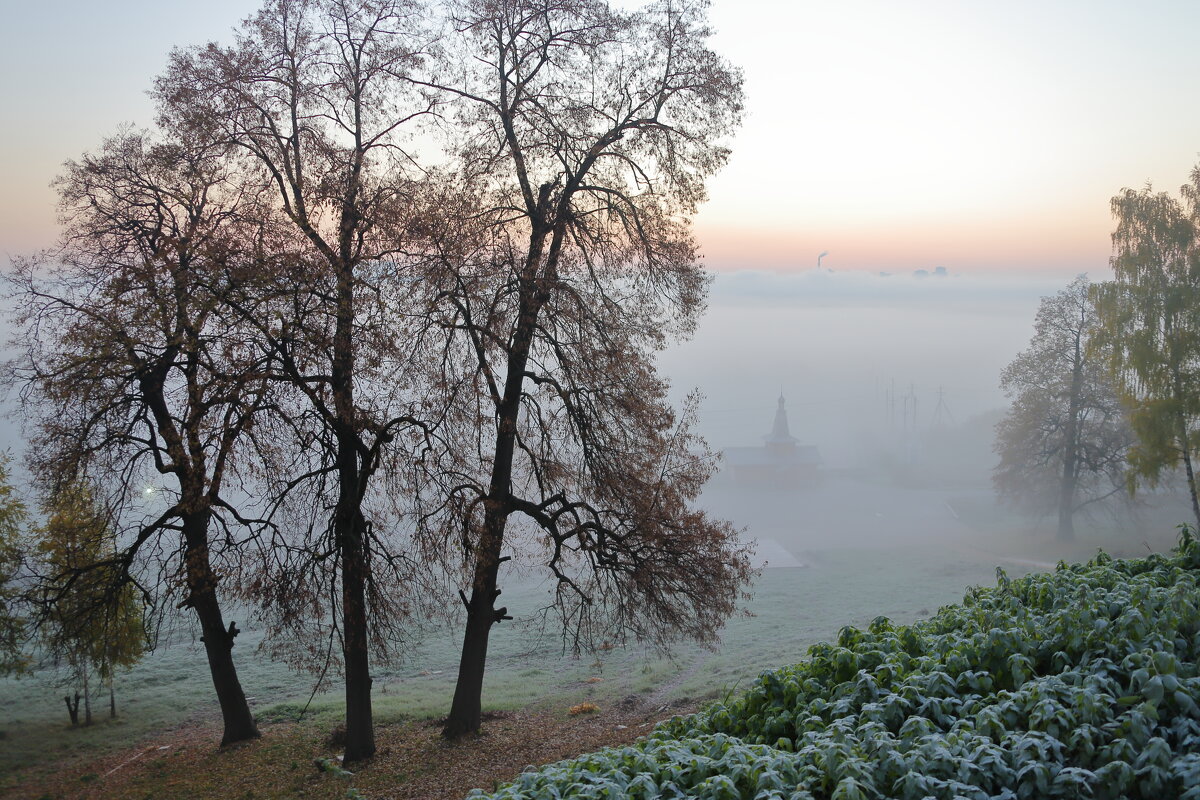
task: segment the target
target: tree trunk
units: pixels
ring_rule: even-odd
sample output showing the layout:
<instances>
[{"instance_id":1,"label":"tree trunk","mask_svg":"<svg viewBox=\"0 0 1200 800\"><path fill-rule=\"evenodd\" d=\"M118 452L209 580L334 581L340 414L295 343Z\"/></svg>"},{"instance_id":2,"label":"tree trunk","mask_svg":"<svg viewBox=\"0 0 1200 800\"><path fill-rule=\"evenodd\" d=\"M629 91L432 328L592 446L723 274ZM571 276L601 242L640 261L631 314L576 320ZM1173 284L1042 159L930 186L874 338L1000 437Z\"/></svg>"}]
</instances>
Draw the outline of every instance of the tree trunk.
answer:
<instances>
[{"instance_id":1,"label":"tree trunk","mask_svg":"<svg viewBox=\"0 0 1200 800\"><path fill-rule=\"evenodd\" d=\"M337 307L331 369L331 385L337 418L335 430L337 452L338 496L333 523L334 542L341 560L343 653L345 676L346 715L346 746L343 762L349 763L372 757L375 753L371 696L372 681L369 668L366 590L369 568L365 546L366 525L361 508L364 485L370 471L360 469L359 449L361 443L354 397L355 358L353 328L355 313L355 265L351 245L358 220L351 197L343 206L339 240L339 261L333 265L337 276ZM357 189L357 181L351 179L351 188Z\"/></svg>"},{"instance_id":2,"label":"tree trunk","mask_svg":"<svg viewBox=\"0 0 1200 800\"><path fill-rule=\"evenodd\" d=\"M82 674L82 680L84 691L83 695L85 712L84 721L84 726L89 726L93 723L90 702L90 694L88 670L85 664Z\"/></svg>"},{"instance_id":3,"label":"tree trunk","mask_svg":"<svg viewBox=\"0 0 1200 800\"><path fill-rule=\"evenodd\" d=\"M64 696L64 701L66 705L72 727L77 727L79 723L78 718L78 709L81 697L77 691L74 696L74 703L72 703L72 699L70 695Z\"/></svg>"},{"instance_id":4,"label":"tree trunk","mask_svg":"<svg viewBox=\"0 0 1200 800\"><path fill-rule=\"evenodd\" d=\"M1178 431L1177 436L1184 465L1193 514L1199 527L1200 525L1200 500L1198 500L1196 482L1191 456L1191 448L1186 416L1182 413L1178 413ZM1179 370L1175 370L1173 375L1175 398L1179 400L1185 399L1186 395L1183 390L1181 377Z\"/></svg>"},{"instance_id":5,"label":"tree trunk","mask_svg":"<svg viewBox=\"0 0 1200 800\"><path fill-rule=\"evenodd\" d=\"M442 732L444 738L455 739L479 730L481 723L481 700L490 628L493 623L493 612L483 600L488 594L473 589L468 613L458 676L451 710Z\"/></svg>"},{"instance_id":6,"label":"tree trunk","mask_svg":"<svg viewBox=\"0 0 1200 800\"><path fill-rule=\"evenodd\" d=\"M442 733L445 738L454 739L479 731L481 725L482 689L491 626L505 616L506 608L495 609L494 604L500 593L498 587L498 572L501 561L500 555L507 517L503 510L489 511L485 520L485 530L475 554L476 566L470 599L467 603L467 619L459 670L451 710Z\"/></svg>"},{"instance_id":7,"label":"tree trunk","mask_svg":"<svg viewBox=\"0 0 1200 800\"><path fill-rule=\"evenodd\" d=\"M1186 415L1182 411L1177 414L1177 439L1185 469L1186 477L1193 514L1199 527L1200 525L1200 500L1198 500L1196 482L1191 456L1191 446ZM1188 394L1184 391L1181 371L1177 366L1173 366L1172 375L1174 399L1183 403L1185 407Z\"/></svg>"},{"instance_id":8,"label":"tree trunk","mask_svg":"<svg viewBox=\"0 0 1200 800\"><path fill-rule=\"evenodd\" d=\"M481 723L481 697L490 629L494 623L505 617L505 609L494 610L494 601L499 594L498 573L509 507L509 496L516 437L516 427L525 372L539 310L545 298L528 276L536 274L537 259L531 255L522 289L518 319L509 353L504 394L498 412L497 438L482 535L474 553L475 569L471 597L467 604L467 624L452 707L442 734L451 739L479 731ZM535 234L530 254L540 254L542 239Z\"/></svg>"},{"instance_id":9,"label":"tree trunk","mask_svg":"<svg viewBox=\"0 0 1200 800\"><path fill-rule=\"evenodd\" d=\"M355 508L349 511L350 519L344 526L349 529L339 537L342 563L343 651L345 674L346 722L346 735L344 761L348 763L370 758L375 752L371 695L372 681L369 670L368 637L366 607L366 566L363 537L365 526L360 512Z\"/></svg>"},{"instance_id":10,"label":"tree trunk","mask_svg":"<svg viewBox=\"0 0 1200 800\"><path fill-rule=\"evenodd\" d=\"M1063 471L1061 479L1058 507L1058 521L1057 540L1062 541L1073 541L1075 537L1073 518L1075 507L1075 498L1077 482L1077 465L1078 461L1077 450L1073 442L1076 430L1076 426L1073 420L1068 423L1068 442L1067 451L1064 457Z\"/></svg>"},{"instance_id":11,"label":"tree trunk","mask_svg":"<svg viewBox=\"0 0 1200 800\"><path fill-rule=\"evenodd\" d=\"M1200 531L1200 502L1198 499L1196 482L1189 450L1187 447L1187 438L1185 434L1183 438L1184 449L1183 450L1183 459L1193 513L1197 523L1198 529Z\"/></svg>"},{"instance_id":12,"label":"tree trunk","mask_svg":"<svg viewBox=\"0 0 1200 800\"><path fill-rule=\"evenodd\" d=\"M1073 519L1078 476L1080 395L1082 380L1081 361L1077 345L1077 364L1073 374L1065 436L1064 454L1058 505L1058 522L1057 539L1061 541L1073 541L1075 537Z\"/></svg>"},{"instance_id":13,"label":"tree trunk","mask_svg":"<svg viewBox=\"0 0 1200 800\"><path fill-rule=\"evenodd\" d=\"M222 713L224 728L221 746L257 737L259 733L239 681L231 653L235 638L239 631L233 621L226 628L215 591L216 577L212 572L209 556L207 536L210 512L206 509L185 515L183 522L187 551L186 556L187 584L189 592L188 604L195 610L200 624L211 675Z\"/></svg>"},{"instance_id":14,"label":"tree trunk","mask_svg":"<svg viewBox=\"0 0 1200 800\"><path fill-rule=\"evenodd\" d=\"M116 719L117 715L115 700L114 679L110 672L108 682L110 705L110 718Z\"/></svg>"},{"instance_id":15,"label":"tree trunk","mask_svg":"<svg viewBox=\"0 0 1200 800\"><path fill-rule=\"evenodd\" d=\"M1085 347L1083 338L1087 323L1082 318L1074 332L1074 347L1070 393L1068 399L1068 411L1065 434L1063 465L1058 506L1058 524L1057 539L1061 541L1073 541L1075 537L1073 518L1075 510L1075 498L1078 482L1080 421L1084 381ZM1086 310L1086 305L1080 308Z\"/></svg>"}]
</instances>

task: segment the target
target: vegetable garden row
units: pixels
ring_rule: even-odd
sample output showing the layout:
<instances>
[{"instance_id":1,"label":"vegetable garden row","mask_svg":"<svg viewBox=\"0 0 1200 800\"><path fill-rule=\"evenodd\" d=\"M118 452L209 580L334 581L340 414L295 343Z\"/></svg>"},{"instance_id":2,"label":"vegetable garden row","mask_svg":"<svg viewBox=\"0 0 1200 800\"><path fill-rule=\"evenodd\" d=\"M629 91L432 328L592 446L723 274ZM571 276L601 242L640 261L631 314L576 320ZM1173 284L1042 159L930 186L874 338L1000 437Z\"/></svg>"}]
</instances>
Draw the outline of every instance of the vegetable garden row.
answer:
<instances>
[{"instance_id":1,"label":"vegetable garden row","mask_svg":"<svg viewBox=\"0 0 1200 800\"><path fill-rule=\"evenodd\" d=\"M492 795L475 792L474 798L701 798L705 800L908 798L1200 798L1200 681L1196 662L1200 649L1200 545L1186 529L1174 555L1115 561L1102 553L1086 565L1059 564L1057 571L1010 580L1000 570L996 587L970 589L962 604L943 608L932 619L903 627L878 617L867 630L843 628L836 643L813 646L807 661L764 674L746 694L691 716L671 719L640 742L528 771Z\"/></svg>"}]
</instances>

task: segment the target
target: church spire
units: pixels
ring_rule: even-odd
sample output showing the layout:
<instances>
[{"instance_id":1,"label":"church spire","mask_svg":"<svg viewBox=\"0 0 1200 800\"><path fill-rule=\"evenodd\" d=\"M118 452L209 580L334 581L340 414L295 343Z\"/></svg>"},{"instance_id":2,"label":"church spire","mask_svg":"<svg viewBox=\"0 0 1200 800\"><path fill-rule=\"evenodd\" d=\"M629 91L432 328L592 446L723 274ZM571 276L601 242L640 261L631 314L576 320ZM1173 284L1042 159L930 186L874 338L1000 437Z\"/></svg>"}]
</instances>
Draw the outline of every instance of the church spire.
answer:
<instances>
[{"instance_id":1,"label":"church spire","mask_svg":"<svg viewBox=\"0 0 1200 800\"><path fill-rule=\"evenodd\" d=\"M771 433L766 438L767 448L778 447L794 447L797 440L790 435L784 396L780 394Z\"/></svg>"}]
</instances>

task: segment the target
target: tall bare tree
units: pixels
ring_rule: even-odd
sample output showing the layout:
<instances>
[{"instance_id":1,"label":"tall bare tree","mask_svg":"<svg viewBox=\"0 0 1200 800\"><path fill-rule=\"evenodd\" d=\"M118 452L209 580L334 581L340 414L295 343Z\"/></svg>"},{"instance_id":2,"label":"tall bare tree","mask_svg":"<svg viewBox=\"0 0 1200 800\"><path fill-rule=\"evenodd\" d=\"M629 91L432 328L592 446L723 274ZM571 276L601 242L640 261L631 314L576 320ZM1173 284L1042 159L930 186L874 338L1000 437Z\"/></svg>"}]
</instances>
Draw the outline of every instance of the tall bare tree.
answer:
<instances>
[{"instance_id":1,"label":"tall bare tree","mask_svg":"<svg viewBox=\"0 0 1200 800\"><path fill-rule=\"evenodd\" d=\"M336 600L346 696L346 761L356 761L374 754L369 657L373 621L367 611L371 597L382 598L383 588L372 579L372 561L396 565L364 508L389 445L402 431L422 424L393 384L404 360L420 347L402 330L404 316L390 311L408 285L403 251L419 221L414 216L416 185L402 135L430 106L420 95L407 90L405 75L420 62L419 8L404 0L271 0L243 26L233 47L215 45L176 52L157 89L164 122L240 148L254 164L241 176L248 184L269 188L281 213L296 235L295 269L282 273L284 290L274 306L285 318L278 322L250 313L280 372L308 406L304 421L317 428L289 424L301 445L319 448L320 456L283 490L295 499L304 490L325 518L325 544L310 541L290 551L327 571L332 564L339 583ZM402 621L377 617L374 622L387 628ZM276 606L287 619L298 605Z\"/></svg>"},{"instance_id":2,"label":"tall bare tree","mask_svg":"<svg viewBox=\"0 0 1200 800\"><path fill-rule=\"evenodd\" d=\"M708 49L703 3L668 1L628 14L597 0L474 0L454 5L438 73L425 82L454 103L446 114L458 133L458 195L474 205L458 207L437 284L447 314L445 326L458 343L457 384L476 387L475 403L458 405L457 427L446 426L458 462L441 472L440 505L425 518L438 548L453 542L462 552L470 592L461 592L467 616L458 680L445 735L452 738L478 729L488 641L492 626L510 615L496 603L505 548L533 555L558 579L556 605L577 644L630 633L660 642L680 633L708 641L731 611L750 574L747 557L728 524L710 519L691 507L713 462L685 419L678 425L652 355L674 336L690 333L703 307L707 284L686 221L704 196L704 180L728 158L723 142L739 122L742 98L740 74Z\"/></svg>"},{"instance_id":3,"label":"tall bare tree","mask_svg":"<svg viewBox=\"0 0 1200 800\"><path fill-rule=\"evenodd\" d=\"M221 149L160 141L128 131L105 142L99 152L70 163L57 184L64 233L60 247L42 260L22 262L11 278L17 292L20 356L9 364L8 379L22 385L23 409L35 426L28 453L32 470L49 496L81 482L93 486L117 525L118 547L85 564L70 564L50 576L42 596L51 606L67 597L78 582L104 575L114 596L131 583L151 605L182 591L180 606L195 610L224 722L223 744L259 735L231 658L237 626L224 620L217 590L222 575L236 575L235 532L244 520L226 496L237 491L237 453L267 395L260 353L248 345L242 330L217 316L221 294L234 278L243 249L254 250L259 226L242 224L241 214L256 200L228 182Z\"/></svg>"},{"instance_id":4,"label":"tall bare tree","mask_svg":"<svg viewBox=\"0 0 1200 800\"><path fill-rule=\"evenodd\" d=\"M1042 299L1035 321L1035 332L1029 347L1007 366L1001 376L1001 386L1014 402L998 427L995 448L1000 459L993 476L1001 497L1033 511L1056 513L1058 539L1073 540L1075 515L1085 508L1125 491L1126 454L1134 438L1108 369L1107 355L1095 345L1098 322L1089 280L1082 275L1057 294Z\"/></svg>"}]
</instances>

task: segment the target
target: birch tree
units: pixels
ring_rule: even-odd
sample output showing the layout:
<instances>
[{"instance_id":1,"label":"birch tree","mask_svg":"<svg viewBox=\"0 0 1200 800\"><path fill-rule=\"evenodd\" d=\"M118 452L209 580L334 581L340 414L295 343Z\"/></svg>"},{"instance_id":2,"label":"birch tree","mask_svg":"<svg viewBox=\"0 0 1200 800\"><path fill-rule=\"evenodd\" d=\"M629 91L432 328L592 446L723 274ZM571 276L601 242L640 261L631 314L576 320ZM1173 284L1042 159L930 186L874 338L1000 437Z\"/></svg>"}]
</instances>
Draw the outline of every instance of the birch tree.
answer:
<instances>
[{"instance_id":1,"label":"birch tree","mask_svg":"<svg viewBox=\"0 0 1200 800\"><path fill-rule=\"evenodd\" d=\"M1200 526L1200 500L1197 493L1195 463L1200 437L1200 291L1200 168L1192 170L1190 183L1183 187L1182 202L1166 193L1155 193L1149 185L1139 191L1127 189L1112 199L1112 209L1118 225L1113 235L1114 254L1111 261L1115 280L1097 286L1097 306L1102 326L1101 339L1111 352L1111 365L1119 381L1137 440L1130 452L1131 477L1155 484L1164 472L1182 466L1195 520Z\"/></svg>"},{"instance_id":2,"label":"birch tree","mask_svg":"<svg viewBox=\"0 0 1200 800\"><path fill-rule=\"evenodd\" d=\"M97 567L119 551L105 508L99 507L91 491L84 485L70 485L58 491L45 502L46 523L35 531L39 566L48 580L41 588L54 597L40 625L42 645L56 661L67 662L70 682L83 689L84 725L91 725L94 677L108 686L110 717L116 717L115 676L117 669L130 667L139 660L147 646L142 604L133 586L110 573L118 567L110 561L103 567ZM74 701L65 697L72 724L78 724L79 692Z\"/></svg>"},{"instance_id":3,"label":"birch tree","mask_svg":"<svg viewBox=\"0 0 1200 800\"><path fill-rule=\"evenodd\" d=\"M0 454L0 675L19 674L28 668L29 660L23 649L27 633L25 616L20 607L20 587L18 580L24 559L22 535L27 516L26 506L11 483L9 457Z\"/></svg>"}]
</instances>

